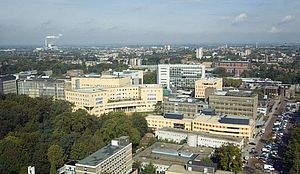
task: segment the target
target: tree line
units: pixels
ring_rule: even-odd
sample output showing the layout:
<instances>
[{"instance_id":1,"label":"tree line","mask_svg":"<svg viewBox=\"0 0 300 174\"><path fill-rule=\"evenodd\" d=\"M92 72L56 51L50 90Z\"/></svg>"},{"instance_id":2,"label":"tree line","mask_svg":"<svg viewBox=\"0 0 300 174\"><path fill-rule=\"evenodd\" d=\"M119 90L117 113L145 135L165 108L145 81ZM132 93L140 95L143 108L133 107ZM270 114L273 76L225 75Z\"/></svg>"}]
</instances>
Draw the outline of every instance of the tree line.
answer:
<instances>
[{"instance_id":1,"label":"tree line","mask_svg":"<svg viewBox=\"0 0 300 174\"><path fill-rule=\"evenodd\" d=\"M109 143L114 138L126 135L130 137L133 146L138 146L142 136L148 131L147 123L142 114L135 113L128 117L125 113L111 113L105 114L100 117L89 115L85 110L79 110L72 113L72 105L68 102L60 100L53 101L51 98L32 98L22 95L8 94L10 95L0 96L0 173L27 173L27 166L35 166L37 173L54 173L56 169L62 166L64 162L70 159L75 160L80 160L91 154Z\"/></svg>"},{"instance_id":2,"label":"tree line","mask_svg":"<svg viewBox=\"0 0 300 174\"><path fill-rule=\"evenodd\" d=\"M290 136L289 142L285 151L284 156L285 167L290 171L288 172L292 174L295 173L299 173L300 171L300 125L299 125L293 129L291 133L291 138Z\"/></svg>"}]
</instances>

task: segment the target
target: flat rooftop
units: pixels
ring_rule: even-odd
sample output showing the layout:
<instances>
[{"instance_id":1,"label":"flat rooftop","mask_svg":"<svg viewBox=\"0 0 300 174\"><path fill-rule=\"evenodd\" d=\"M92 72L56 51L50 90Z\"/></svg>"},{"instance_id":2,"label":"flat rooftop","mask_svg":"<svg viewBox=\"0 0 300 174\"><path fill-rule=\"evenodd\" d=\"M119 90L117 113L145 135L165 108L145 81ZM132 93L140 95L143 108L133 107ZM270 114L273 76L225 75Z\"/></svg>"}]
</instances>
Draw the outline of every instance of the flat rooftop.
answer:
<instances>
[{"instance_id":1,"label":"flat rooftop","mask_svg":"<svg viewBox=\"0 0 300 174\"><path fill-rule=\"evenodd\" d=\"M89 88L85 88L75 89L71 90L75 92L88 93L94 93L98 92L107 91L101 88L95 87L91 87Z\"/></svg>"},{"instance_id":2,"label":"flat rooftop","mask_svg":"<svg viewBox=\"0 0 300 174\"><path fill-rule=\"evenodd\" d=\"M189 118L178 119L170 118L164 118L164 116L160 115L149 115L145 117L148 118L153 119L166 120L164 119L173 120L180 120L190 122L191 122L195 119Z\"/></svg>"},{"instance_id":3,"label":"flat rooftop","mask_svg":"<svg viewBox=\"0 0 300 174\"><path fill-rule=\"evenodd\" d=\"M16 77L12 75L0 75L0 80L3 81L16 80Z\"/></svg>"},{"instance_id":4,"label":"flat rooftop","mask_svg":"<svg viewBox=\"0 0 300 174\"><path fill-rule=\"evenodd\" d=\"M189 160L194 159L200 159L206 157L207 157L213 152L213 148L203 147L190 147L187 145L183 145L167 143L157 142L151 146L137 154L133 159L138 160L145 163L149 163L151 162L155 164L158 164L170 166L173 164L183 165L187 163ZM179 156L174 152L179 152L182 154L194 154L190 157L185 157ZM153 153L154 151L159 149L159 152L166 152L165 154L161 153ZM172 153L169 156L168 153Z\"/></svg>"},{"instance_id":5,"label":"flat rooftop","mask_svg":"<svg viewBox=\"0 0 300 174\"><path fill-rule=\"evenodd\" d=\"M211 134L206 132L188 131L188 130L172 128L164 127L165 128L161 128L157 131L166 131L182 133L191 134L195 134L205 137L209 138L213 138L223 140L227 140L236 142L240 142L244 139L241 138L228 136L225 136L227 137L219 135L215 134Z\"/></svg>"},{"instance_id":6,"label":"flat rooftop","mask_svg":"<svg viewBox=\"0 0 300 174\"><path fill-rule=\"evenodd\" d=\"M185 165L180 165L174 164L170 166L167 170L168 172L172 172L184 174L202 174L202 172L192 171L187 171L184 166Z\"/></svg>"},{"instance_id":7,"label":"flat rooftop","mask_svg":"<svg viewBox=\"0 0 300 174\"><path fill-rule=\"evenodd\" d=\"M206 115L202 116L198 116L193 120L196 121L209 123L213 123L228 124L236 124L249 125L250 121L250 119L246 117L232 116L213 116ZM241 120L243 121L240 121Z\"/></svg>"},{"instance_id":8,"label":"flat rooftop","mask_svg":"<svg viewBox=\"0 0 300 174\"><path fill-rule=\"evenodd\" d=\"M180 119L164 118L164 116L158 115L149 115L145 118L160 120L178 120L188 122L194 122L194 121L217 124L230 124L245 125L249 125L252 121L252 120L246 117L234 116L217 116L205 115L195 116L195 118L186 118Z\"/></svg>"},{"instance_id":9,"label":"flat rooftop","mask_svg":"<svg viewBox=\"0 0 300 174\"><path fill-rule=\"evenodd\" d=\"M257 95L258 94L256 94L251 91L244 91L234 90L230 90L228 91L219 91L215 92L215 94L213 95L220 96L228 96L243 97L253 97Z\"/></svg>"},{"instance_id":10,"label":"flat rooftop","mask_svg":"<svg viewBox=\"0 0 300 174\"><path fill-rule=\"evenodd\" d=\"M112 155L116 153L122 149L123 147L114 146L110 145L108 145L104 147L87 157L82 160L78 161L77 165L78 164L83 165L96 166L105 160Z\"/></svg>"}]
</instances>

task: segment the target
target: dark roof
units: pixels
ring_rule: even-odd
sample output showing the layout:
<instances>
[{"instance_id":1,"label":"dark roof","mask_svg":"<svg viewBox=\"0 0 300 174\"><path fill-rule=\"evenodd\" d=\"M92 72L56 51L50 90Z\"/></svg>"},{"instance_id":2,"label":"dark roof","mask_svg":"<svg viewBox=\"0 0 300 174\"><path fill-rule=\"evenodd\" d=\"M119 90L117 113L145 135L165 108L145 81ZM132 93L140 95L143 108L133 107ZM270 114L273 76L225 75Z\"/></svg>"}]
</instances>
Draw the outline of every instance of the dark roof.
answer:
<instances>
[{"instance_id":1,"label":"dark roof","mask_svg":"<svg viewBox=\"0 0 300 174\"><path fill-rule=\"evenodd\" d=\"M164 118L175 119L183 119L184 114L183 116L183 114L175 113L164 113Z\"/></svg>"},{"instance_id":2,"label":"dark roof","mask_svg":"<svg viewBox=\"0 0 300 174\"><path fill-rule=\"evenodd\" d=\"M3 81L16 80L16 77L12 75L0 75L0 80Z\"/></svg>"},{"instance_id":3,"label":"dark roof","mask_svg":"<svg viewBox=\"0 0 300 174\"><path fill-rule=\"evenodd\" d=\"M203 113L205 115L215 115L215 109L211 108L206 108L202 109L201 113Z\"/></svg>"},{"instance_id":4,"label":"dark roof","mask_svg":"<svg viewBox=\"0 0 300 174\"><path fill-rule=\"evenodd\" d=\"M221 123L234 124L249 125L250 121L249 118L245 118L234 116L228 116L226 115L222 117L221 118L219 121Z\"/></svg>"},{"instance_id":5,"label":"dark roof","mask_svg":"<svg viewBox=\"0 0 300 174\"><path fill-rule=\"evenodd\" d=\"M251 97L257 95L250 91L228 91L226 94L226 96L230 96L243 97Z\"/></svg>"},{"instance_id":6,"label":"dark roof","mask_svg":"<svg viewBox=\"0 0 300 174\"><path fill-rule=\"evenodd\" d=\"M191 166L200 166L209 167L216 168L217 166L217 164L215 163L209 163L196 160L192 160L188 161L186 165Z\"/></svg>"},{"instance_id":7,"label":"dark roof","mask_svg":"<svg viewBox=\"0 0 300 174\"><path fill-rule=\"evenodd\" d=\"M108 145L104 147L87 157L75 164L83 165L94 166L96 166L95 167L108 158L121 150L125 147L130 144L128 136L121 136L123 137L116 138L112 140L111 144ZM115 143L112 142L115 141Z\"/></svg>"},{"instance_id":8,"label":"dark roof","mask_svg":"<svg viewBox=\"0 0 300 174\"><path fill-rule=\"evenodd\" d=\"M118 146L108 145L104 147L87 157L82 160L80 160L77 164L83 165L96 166L114 154L121 150L125 146Z\"/></svg>"},{"instance_id":9,"label":"dark roof","mask_svg":"<svg viewBox=\"0 0 300 174\"><path fill-rule=\"evenodd\" d=\"M77 162L77 160L72 160L68 161L67 163L64 164L69 165L75 166L75 165Z\"/></svg>"}]
</instances>

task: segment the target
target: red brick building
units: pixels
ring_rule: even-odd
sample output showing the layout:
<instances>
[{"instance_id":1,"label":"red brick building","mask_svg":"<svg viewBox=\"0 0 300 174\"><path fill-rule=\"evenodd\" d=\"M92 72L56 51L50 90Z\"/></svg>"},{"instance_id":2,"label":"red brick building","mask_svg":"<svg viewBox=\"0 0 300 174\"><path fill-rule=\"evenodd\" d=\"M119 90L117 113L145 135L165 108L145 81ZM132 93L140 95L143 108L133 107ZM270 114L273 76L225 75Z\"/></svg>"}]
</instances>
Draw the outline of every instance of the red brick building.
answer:
<instances>
[{"instance_id":1,"label":"red brick building","mask_svg":"<svg viewBox=\"0 0 300 174\"><path fill-rule=\"evenodd\" d=\"M214 68L223 68L229 73L234 74L235 77L239 77L244 71L249 69L250 65L250 62L246 61L222 61L218 62L214 62L213 65Z\"/></svg>"}]
</instances>

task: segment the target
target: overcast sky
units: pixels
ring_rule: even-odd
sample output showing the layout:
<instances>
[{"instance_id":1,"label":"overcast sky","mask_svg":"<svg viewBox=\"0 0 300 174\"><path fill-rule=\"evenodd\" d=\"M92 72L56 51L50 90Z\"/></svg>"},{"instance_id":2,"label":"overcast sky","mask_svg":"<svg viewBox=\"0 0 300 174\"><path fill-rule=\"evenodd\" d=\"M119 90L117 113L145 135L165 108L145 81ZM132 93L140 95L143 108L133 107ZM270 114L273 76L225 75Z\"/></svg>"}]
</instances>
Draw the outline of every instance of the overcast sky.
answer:
<instances>
[{"instance_id":1,"label":"overcast sky","mask_svg":"<svg viewBox=\"0 0 300 174\"><path fill-rule=\"evenodd\" d=\"M300 10L300 0L105 0L0 0L0 45L28 45L37 44L42 45L45 35L64 35L58 40L62 44L82 45L105 44L145 44L150 43L161 44L196 43L194 44L209 43L238 43L261 42L268 43L272 42L281 43L285 42L292 43L300 43L300 22L299 18Z\"/></svg>"}]
</instances>

